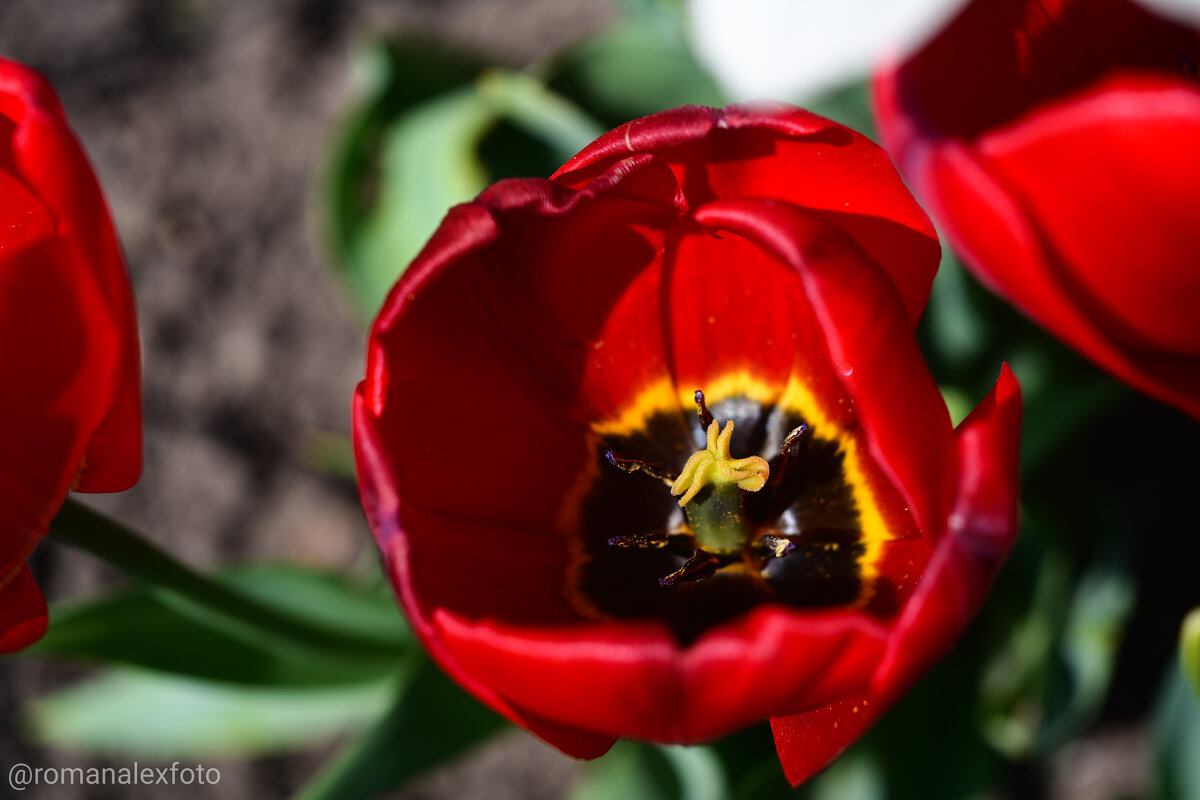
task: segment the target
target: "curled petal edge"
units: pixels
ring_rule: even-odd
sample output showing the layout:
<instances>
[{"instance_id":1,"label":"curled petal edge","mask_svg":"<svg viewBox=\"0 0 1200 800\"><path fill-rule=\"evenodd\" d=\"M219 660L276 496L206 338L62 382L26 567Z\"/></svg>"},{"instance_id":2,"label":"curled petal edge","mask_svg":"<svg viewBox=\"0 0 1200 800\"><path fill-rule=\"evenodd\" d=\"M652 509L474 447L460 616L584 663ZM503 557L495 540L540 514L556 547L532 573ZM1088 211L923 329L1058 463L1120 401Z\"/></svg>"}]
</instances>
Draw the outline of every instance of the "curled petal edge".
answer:
<instances>
[{"instance_id":1,"label":"curled petal edge","mask_svg":"<svg viewBox=\"0 0 1200 800\"><path fill-rule=\"evenodd\" d=\"M385 566L415 632L430 656L438 665L485 705L573 757L588 759L600 757L611 748L618 737L600 734L552 721L514 705L469 674L448 651L437 636L425 610L404 576L408 568L408 548L399 528L401 501L395 489L395 476L389 457L379 443L375 423L361 383L354 397L353 418L356 463L363 505L372 531L384 558Z\"/></svg>"},{"instance_id":2,"label":"curled petal edge","mask_svg":"<svg viewBox=\"0 0 1200 800\"><path fill-rule=\"evenodd\" d=\"M853 742L933 664L952 648L983 600L1014 541L1017 524L1018 452L1021 407L1019 386L1006 364L992 391L955 431L959 461L957 493L947 532L927 566L921 584L907 604L890 637L888 648L872 679L869 692L799 714L770 720L786 778L796 787L824 768Z\"/></svg>"}]
</instances>

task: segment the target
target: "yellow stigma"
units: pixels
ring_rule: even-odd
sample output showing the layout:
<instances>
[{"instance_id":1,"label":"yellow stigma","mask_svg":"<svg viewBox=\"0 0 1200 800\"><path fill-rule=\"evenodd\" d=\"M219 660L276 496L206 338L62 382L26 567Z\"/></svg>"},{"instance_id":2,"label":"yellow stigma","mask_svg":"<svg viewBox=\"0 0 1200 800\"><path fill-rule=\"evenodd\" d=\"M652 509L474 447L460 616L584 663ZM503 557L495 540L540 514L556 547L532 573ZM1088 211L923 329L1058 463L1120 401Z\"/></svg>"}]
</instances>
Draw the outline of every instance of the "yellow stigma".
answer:
<instances>
[{"instance_id":1,"label":"yellow stigma","mask_svg":"<svg viewBox=\"0 0 1200 800\"><path fill-rule=\"evenodd\" d=\"M745 491L757 491L764 486L769 475L769 466L766 460L756 455L738 460L730 457L729 449L734 423L730 419L722 431L717 421L712 421L707 430L707 444L706 449L695 452L689 458L671 488L671 495L683 495L677 503L683 508L706 485L720 486L733 483Z\"/></svg>"}]
</instances>

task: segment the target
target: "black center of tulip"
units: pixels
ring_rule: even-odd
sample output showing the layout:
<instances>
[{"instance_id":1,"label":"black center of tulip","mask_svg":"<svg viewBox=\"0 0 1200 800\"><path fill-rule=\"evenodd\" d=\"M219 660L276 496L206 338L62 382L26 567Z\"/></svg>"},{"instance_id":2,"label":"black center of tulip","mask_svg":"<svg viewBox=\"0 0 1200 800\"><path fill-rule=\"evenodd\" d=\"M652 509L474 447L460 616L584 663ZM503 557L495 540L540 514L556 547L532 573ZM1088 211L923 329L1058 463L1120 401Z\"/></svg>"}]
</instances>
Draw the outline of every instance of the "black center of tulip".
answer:
<instances>
[{"instance_id":1,"label":"black center of tulip","mask_svg":"<svg viewBox=\"0 0 1200 800\"><path fill-rule=\"evenodd\" d=\"M625 435L604 435L595 442L593 477L579 502L577 555L568 590L577 607L589 616L615 618L655 617L667 621L683 643L694 639L706 628L737 616L763 602L774 601L805 608L851 605L864 600L862 522L845 469L845 455L836 438L825 438L795 411L760 404L741 396L726 397L709 408L698 391L696 416L664 411L651 414L640 429Z\"/></svg>"}]
</instances>

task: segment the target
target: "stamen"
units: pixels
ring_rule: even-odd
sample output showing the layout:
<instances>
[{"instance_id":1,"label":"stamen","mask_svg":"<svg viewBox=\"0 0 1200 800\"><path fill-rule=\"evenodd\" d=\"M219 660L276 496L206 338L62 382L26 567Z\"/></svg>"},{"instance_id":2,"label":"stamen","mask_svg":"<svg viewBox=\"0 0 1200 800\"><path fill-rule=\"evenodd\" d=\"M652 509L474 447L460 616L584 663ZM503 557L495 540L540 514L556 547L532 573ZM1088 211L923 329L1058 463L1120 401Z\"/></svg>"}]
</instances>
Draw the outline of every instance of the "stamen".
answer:
<instances>
[{"instance_id":1,"label":"stamen","mask_svg":"<svg viewBox=\"0 0 1200 800\"><path fill-rule=\"evenodd\" d=\"M677 570L659 579L660 586L665 587L671 586L681 581L686 582L697 581L709 577L715 573L719 565L719 560L716 555L703 550L698 550L693 555L684 565Z\"/></svg>"},{"instance_id":2,"label":"stamen","mask_svg":"<svg viewBox=\"0 0 1200 800\"><path fill-rule=\"evenodd\" d=\"M609 449L605 455L610 464L627 473L640 471L671 484L675 480L675 476L666 468L653 462L628 456L619 456Z\"/></svg>"},{"instance_id":3,"label":"stamen","mask_svg":"<svg viewBox=\"0 0 1200 800\"><path fill-rule=\"evenodd\" d=\"M760 537L759 541L766 551L776 558L783 558L795 549L795 544L786 538L769 534L765 534Z\"/></svg>"},{"instance_id":4,"label":"stamen","mask_svg":"<svg viewBox=\"0 0 1200 800\"><path fill-rule=\"evenodd\" d=\"M646 534L637 534L612 537L607 541L607 545L625 548L648 549L660 549L667 546L669 538L666 532L656 531Z\"/></svg>"},{"instance_id":5,"label":"stamen","mask_svg":"<svg viewBox=\"0 0 1200 800\"><path fill-rule=\"evenodd\" d=\"M705 397L703 391L699 389L695 391L694 400L697 407L698 416L700 421L701 429L707 430L714 421L714 417L706 405Z\"/></svg>"},{"instance_id":6,"label":"stamen","mask_svg":"<svg viewBox=\"0 0 1200 800\"><path fill-rule=\"evenodd\" d=\"M796 456L797 446L801 438L809 429L808 424L801 424L787 435L782 442L778 452L778 458L776 467L771 477L771 485L775 486L782 482Z\"/></svg>"}]
</instances>

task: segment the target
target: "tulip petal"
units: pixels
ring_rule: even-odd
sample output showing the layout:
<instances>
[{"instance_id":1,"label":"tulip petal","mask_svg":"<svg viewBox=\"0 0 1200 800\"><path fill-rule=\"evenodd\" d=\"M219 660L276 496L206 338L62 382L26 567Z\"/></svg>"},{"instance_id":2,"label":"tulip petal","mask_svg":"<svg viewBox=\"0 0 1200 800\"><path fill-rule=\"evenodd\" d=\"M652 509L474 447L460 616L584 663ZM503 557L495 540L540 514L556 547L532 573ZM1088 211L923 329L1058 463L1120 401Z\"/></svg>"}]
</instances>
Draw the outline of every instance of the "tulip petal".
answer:
<instances>
[{"instance_id":1,"label":"tulip petal","mask_svg":"<svg viewBox=\"0 0 1200 800\"><path fill-rule=\"evenodd\" d=\"M76 488L82 491L107 492L126 490L136 483L142 468L141 436L140 356L132 292L108 208L87 157L72 133L52 88L40 75L24 66L0 59L0 112L15 124L5 157L9 167L55 216L56 231L68 258L97 280L108 314L118 328L117 336L126 344L117 351L118 364L90 389L97 403L107 410L92 432Z\"/></svg>"},{"instance_id":2,"label":"tulip petal","mask_svg":"<svg viewBox=\"0 0 1200 800\"><path fill-rule=\"evenodd\" d=\"M556 719L611 733L664 742L702 742L786 708L805 708L854 691L865 691L864 679L883 653L883 628L850 611L800 612L767 605L732 623L713 629L687 648L680 648L664 625L654 622L593 623L539 628L512 626L488 620L473 622L442 608L432 618L441 639L456 661L514 704Z\"/></svg>"},{"instance_id":3,"label":"tulip petal","mask_svg":"<svg viewBox=\"0 0 1200 800\"><path fill-rule=\"evenodd\" d=\"M32 541L44 534L77 475L89 435L107 411L104 399L93 392L94 387L103 386L118 360L116 334L98 288L87 270L81 270L65 254L59 238L49 238L10 254L0 262L0 342L38 342L38 347L13 346L0 348L0 373L8 384L19 389L0 394L0 528L0 572L11 568L28 554Z\"/></svg>"},{"instance_id":4,"label":"tulip petal","mask_svg":"<svg viewBox=\"0 0 1200 800\"><path fill-rule=\"evenodd\" d=\"M886 708L879 702L871 703L872 697L864 692L800 714L784 717L773 717L770 721L776 747L786 779L795 787L807 781L830 763L861 736L879 717Z\"/></svg>"},{"instance_id":5,"label":"tulip petal","mask_svg":"<svg viewBox=\"0 0 1200 800\"><path fill-rule=\"evenodd\" d=\"M803 351L807 341L797 341L803 331L795 328L788 300L800 291L793 276L749 242L739 237L720 237L689 225L667 245L663 293L666 300L668 355L675 383L685 395L696 389L704 389L710 404L730 395L741 395L765 408L774 405L788 383L798 351ZM734 451L740 456L759 452L748 450L741 440L750 431L740 418L735 433Z\"/></svg>"},{"instance_id":6,"label":"tulip petal","mask_svg":"<svg viewBox=\"0 0 1200 800\"><path fill-rule=\"evenodd\" d=\"M1019 387L1006 365L992 391L956 430L959 464L957 493L949 529L929 561L920 582L889 637L887 651L875 672L868 691L792 717L771 719L777 746L787 779L795 786L809 779L847 747L934 663L948 652L978 608L1011 547L1016 532L1020 404Z\"/></svg>"},{"instance_id":7,"label":"tulip petal","mask_svg":"<svg viewBox=\"0 0 1200 800\"><path fill-rule=\"evenodd\" d=\"M919 586L898 621L886 655L871 682L874 692L889 703L906 690L925 669L948 651L979 608L1016 537L1021 403L1019 386L1006 364L992 391L955 431L959 461L957 493L947 532L926 567Z\"/></svg>"},{"instance_id":8,"label":"tulip petal","mask_svg":"<svg viewBox=\"0 0 1200 800\"><path fill-rule=\"evenodd\" d=\"M978 278L1056 335L1129 384L1200 418L1200 336L1189 311L1200 301L1200 288L1193 265L1198 238L1188 212L1198 174L1200 91L1187 75L1200 58L1200 35L1125 0L1070 0L1050 5L977 0L926 49L903 64L883 70L874 80L874 99L881 132L899 166ZM961 92L963 74L970 75L972 92Z\"/></svg>"},{"instance_id":9,"label":"tulip petal","mask_svg":"<svg viewBox=\"0 0 1200 800\"><path fill-rule=\"evenodd\" d=\"M1122 346L1200 358L1200 329L1194 316L1200 300L1200 271L1196 267L1200 235L1194 212L1196 186L1200 184L1200 88L1177 81L1131 78L1103 83L1087 93L1047 107L1013 127L990 132L975 143L980 163L1010 193L1031 219L1036 219L1050 257L1046 264L1060 288ZM1194 385L1200 390L1200 368Z\"/></svg>"},{"instance_id":10,"label":"tulip petal","mask_svg":"<svg viewBox=\"0 0 1200 800\"><path fill-rule=\"evenodd\" d=\"M850 236L887 274L897 287L912 325L920 317L939 261L940 249L931 222L905 188L884 151L861 134L805 111L780 104L717 109L686 107L635 120L600 137L555 173L554 180L577 187L615 160L636 152L653 152L672 166L692 209L712 200L746 197L773 198L807 208Z\"/></svg>"},{"instance_id":11,"label":"tulip petal","mask_svg":"<svg viewBox=\"0 0 1200 800\"><path fill-rule=\"evenodd\" d=\"M620 163L579 192L538 180L501 182L474 202L455 208L390 296L375 326L368 361L367 397L388 451L396 454L395 473L405 495L421 498L422 508L534 530L549 529L568 484L584 462L584 427L655 382L668 378L655 305L658 261L664 229L678 214L678 189L670 172L650 157ZM513 492L496 470L524 478L525 490Z\"/></svg>"},{"instance_id":12,"label":"tulip petal","mask_svg":"<svg viewBox=\"0 0 1200 800\"><path fill-rule=\"evenodd\" d=\"M1084 90L1120 70L1143 74L1154 72L1181 79L1181 56L1195 59L1200 41L1193 29L1170 22L1127 0L1057 0L1051 4L1035 0L974 0L929 45L902 64L883 70L884 79L902 85L901 105L928 137L970 140L994 128L1007 126L1042 106ZM891 119L884 117L881 129L887 139ZM971 91L962 90L967 81Z\"/></svg>"},{"instance_id":13,"label":"tulip petal","mask_svg":"<svg viewBox=\"0 0 1200 800\"><path fill-rule=\"evenodd\" d=\"M36 583L27 565L21 563L9 577L0 576L0 654L15 652L37 641L45 632L48 622L48 612L45 600Z\"/></svg>"},{"instance_id":14,"label":"tulip petal","mask_svg":"<svg viewBox=\"0 0 1200 800\"><path fill-rule=\"evenodd\" d=\"M572 725L555 722L516 706L497 694L486 681L479 680L464 670L449 652L433 627L421 597L414 590L412 578L414 572L409 562L410 550L407 539L399 526L401 504L386 452L382 449L375 421L369 414L367 401L361 386L354 399L355 445L363 503L371 529L381 550L385 566L415 632L431 656L441 667L479 700L514 723L524 727L566 753L578 758L595 758L604 754L616 740L615 736L599 735Z\"/></svg>"},{"instance_id":15,"label":"tulip petal","mask_svg":"<svg viewBox=\"0 0 1200 800\"><path fill-rule=\"evenodd\" d=\"M927 537L935 539L941 534L953 487L953 443L948 414L909 329L909 324L894 288L852 241L822 218L789 204L755 200L712 202L698 211L695 218L704 226L742 235L795 271L804 289L808 311L797 311L795 319L814 314L822 329L827 363L802 363L797 371L809 390L826 399L825 412L836 417L853 412L855 419L871 422L862 430L873 458L908 503L905 510L894 509L889 517L910 510ZM844 427L856 427L848 418Z\"/></svg>"},{"instance_id":16,"label":"tulip petal","mask_svg":"<svg viewBox=\"0 0 1200 800\"><path fill-rule=\"evenodd\" d=\"M1112 373L1142 391L1200 418L1200 366L1195 358L1122 345L1078 302L1077 294L1062 283L1059 276L1070 275L1070 267L1062 262L1037 230L1037 222L964 144L942 143L932 148L928 142L914 140L905 155L906 171L921 188L928 206L941 218L955 221L945 232L955 248L985 284ZM953 209L973 209L971 214L956 214Z\"/></svg>"}]
</instances>

